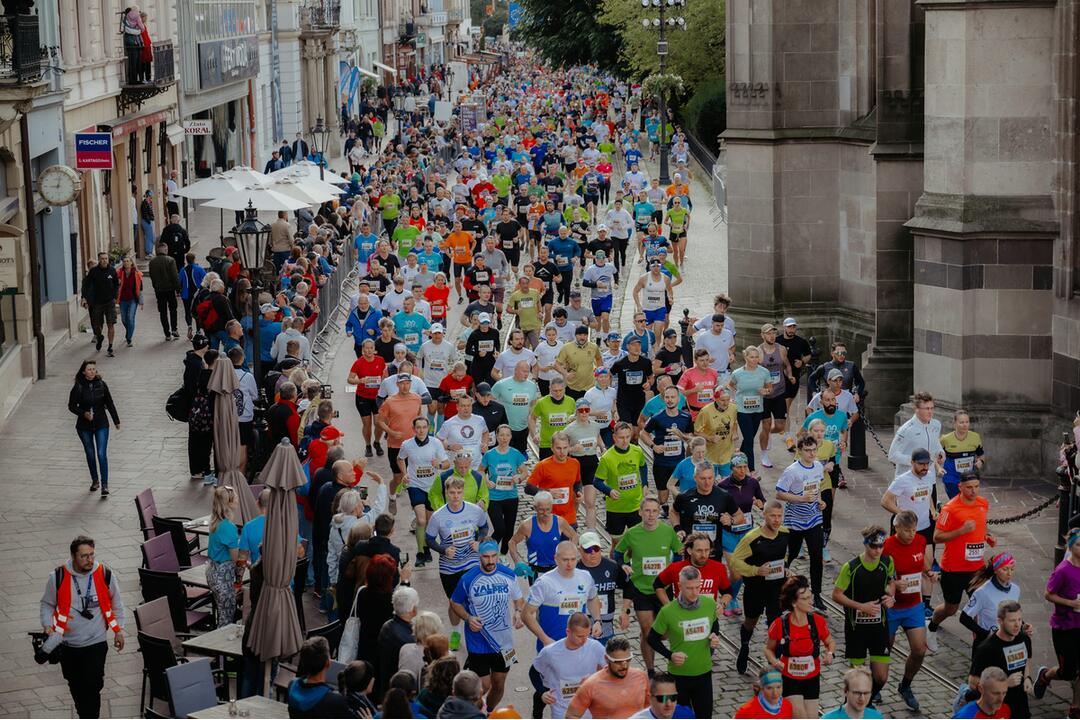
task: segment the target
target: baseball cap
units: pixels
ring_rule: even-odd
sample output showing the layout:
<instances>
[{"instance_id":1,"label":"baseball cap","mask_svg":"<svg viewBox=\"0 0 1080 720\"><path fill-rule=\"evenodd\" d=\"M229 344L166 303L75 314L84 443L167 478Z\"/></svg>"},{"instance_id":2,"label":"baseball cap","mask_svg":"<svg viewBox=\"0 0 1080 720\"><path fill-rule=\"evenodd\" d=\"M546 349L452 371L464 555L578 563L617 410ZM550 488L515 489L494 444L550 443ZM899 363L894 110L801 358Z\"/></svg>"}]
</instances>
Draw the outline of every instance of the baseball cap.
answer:
<instances>
[{"instance_id":1,"label":"baseball cap","mask_svg":"<svg viewBox=\"0 0 1080 720\"><path fill-rule=\"evenodd\" d=\"M797 326L797 322L795 318L791 317L788 317L783 320L783 327Z\"/></svg>"},{"instance_id":2,"label":"baseball cap","mask_svg":"<svg viewBox=\"0 0 1080 720\"><path fill-rule=\"evenodd\" d=\"M204 335L198 334L193 337L192 341L192 345L194 350L200 350L209 347L209 342L208 338Z\"/></svg>"},{"instance_id":3,"label":"baseball cap","mask_svg":"<svg viewBox=\"0 0 1080 720\"><path fill-rule=\"evenodd\" d=\"M677 336L677 332L672 328L666 328L663 333L663 337L673 337Z\"/></svg>"},{"instance_id":4,"label":"baseball cap","mask_svg":"<svg viewBox=\"0 0 1080 720\"><path fill-rule=\"evenodd\" d=\"M831 369L827 375L827 380L842 379L844 374L839 369L833 368L835 369Z\"/></svg>"},{"instance_id":5,"label":"baseball cap","mask_svg":"<svg viewBox=\"0 0 1080 720\"><path fill-rule=\"evenodd\" d=\"M479 395L488 395L492 394L492 389L490 384L486 382L481 382L476 385L476 393Z\"/></svg>"},{"instance_id":6,"label":"baseball cap","mask_svg":"<svg viewBox=\"0 0 1080 720\"><path fill-rule=\"evenodd\" d=\"M491 318L490 314L485 312L481 312L478 317L479 323L484 324L484 323L491 324Z\"/></svg>"},{"instance_id":7,"label":"baseball cap","mask_svg":"<svg viewBox=\"0 0 1080 720\"><path fill-rule=\"evenodd\" d=\"M406 381L411 383L412 378L410 374L406 373L399 373L396 377L396 382L401 382Z\"/></svg>"},{"instance_id":8,"label":"baseball cap","mask_svg":"<svg viewBox=\"0 0 1080 720\"><path fill-rule=\"evenodd\" d=\"M273 312L277 312L281 309L272 303L265 303L260 306L260 310L262 314Z\"/></svg>"},{"instance_id":9,"label":"baseball cap","mask_svg":"<svg viewBox=\"0 0 1080 720\"><path fill-rule=\"evenodd\" d=\"M634 343L641 344L641 338L635 334L631 334L626 340L627 346Z\"/></svg>"},{"instance_id":10,"label":"baseball cap","mask_svg":"<svg viewBox=\"0 0 1080 720\"><path fill-rule=\"evenodd\" d=\"M595 532L591 531L586 531L579 536L579 546L584 549L595 547L602 547L599 535Z\"/></svg>"},{"instance_id":11,"label":"baseball cap","mask_svg":"<svg viewBox=\"0 0 1080 720\"><path fill-rule=\"evenodd\" d=\"M925 463L931 462L931 457L929 451L924 448L918 448L912 453L911 458L912 462Z\"/></svg>"},{"instance_id":12,"label":"baseball cap","mask_svg":"<svg viewBox=\"0 0 1080 720\"><path fill-rule=\"evenodd\" d=\"M761 333L776 332L777 328L771 323L764 323L761 327Z\"/></svg>"},{"instance_id":13,"label":"baseball cap","mask_svg":"<svg viewBox=\"0 0 1080 720\"><path fill-rule=\"evenodd\" d=\"M430 331L432 333L444 333L445 329L441 323L435 323L431 326Z\"/></svg>"},{"instance_id":14,"label":"baseball cap","mask_svg":"<svg viewBox=\"0 0 1080 720\"><path fill-rule=\"evenodd\" d=\"M601 224L596 227L596 231L598 232L603 231L608 231L608 227L604 224Z\"/></svg>"},{"instance_id":15,"label":"baseball cap","mask_svg":"<svg viewBox=\"0 0 1080 720\"><path fill-rule=\"evenodd\" d=\"M614 340L618 340L621 338L617 332L612 331L607 334L606 339L609 341Z\"/></svg>"},{"instance_id":16,"label":"baseball cap","mask_svg":"<svg viewBox=\"0 0 1080 720\"><path fill-rule=\"evenodd\" d=\"M606 259L607 256L605 251L603 250L597 250L594 255L595 259Z\"/></svg>"},{"instance_id":17,"label":"baseball cap","mask_svg":"<svg viewBox=\"0 0 1080 720\"><path fill-rule=\"evenodd\" d=\"M331 425L322 429L320 433L320 439L325 440L333 440L344 437L344 433L339 429Z\"/></svg>"}]
</instances>

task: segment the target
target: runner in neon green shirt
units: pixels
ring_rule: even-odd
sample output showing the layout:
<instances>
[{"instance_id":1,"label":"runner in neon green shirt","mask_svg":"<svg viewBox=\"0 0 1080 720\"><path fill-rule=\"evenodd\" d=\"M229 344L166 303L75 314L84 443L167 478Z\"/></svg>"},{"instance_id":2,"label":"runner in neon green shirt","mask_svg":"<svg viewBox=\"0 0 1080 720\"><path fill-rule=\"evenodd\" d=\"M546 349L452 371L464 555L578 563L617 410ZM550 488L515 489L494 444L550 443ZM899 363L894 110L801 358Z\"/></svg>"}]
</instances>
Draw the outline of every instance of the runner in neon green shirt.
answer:
<instances>
[{"instance_id":1,"label":"runner in neon green shirt","mask_svg":"<svg viewBox=\"0 0 1080 720\"><path fill-rule=\"evenodd\" d=\"M396 226L392 238L394 242L397 253L401 258L405 258L409 253L415 250L416 246L416 240L420 233L420 229L410 224L404 224Z\"/></svg>"},{"instance_id":2,"label":"runner in neon green shirt","mask_svg":"<svg viewBox=\"0 0 1080 720\"><path fill-rule=\"evenodd\" d=\"M395 220L398 218L402 201L401 197L395 192L381 196L379 202L378 206L382 214L383 220Z\"/></svg>"},{"instance_id":3,"label":"runner in neon green shirt","mask_svg":"<svg viewBox=\"0 0 1080 720\"><path fill-rule=\"evenodd\" d=\"M508 199L512 182L510 175L503 173L497 173L491 177L491 183L496 189L498 198L503 199Z\"/></svg>"},{"instance_id":4,"label":"runner in neon green shirt","mask_svg":"<svg viewBox=\"0 0 1080 720\"><path fill-rule=\"evenodd\" d=\"M719 642L716 601L711 597L701 595L701 576L695 567L687 566L684 570L697 577L689 578L680 573L679 583L680 593L676 600L665 605L657 615L647 639L650 647L668 658L668 672L677 677L677 684L688 695L696 717L711 717L713 698L711 679L712 650L719 648ZM666 637L670 650L661 641Z\"/></svg>"},{"instance_id":5,"label":"runner in neon green shirt","mask_svg":"<svg viewBox=\"0 0 1080 720\"><path fill-rule=\"evenodd\" d=\"M554 433L565 428L574 418L575 412L575 400L565 394L566 387L565 382L560 377L550 381L549 394L542 397L533 405L529 421L530 433L540 449L540 460L551 455L551 438Z\"/></svg>"}]
</instances>

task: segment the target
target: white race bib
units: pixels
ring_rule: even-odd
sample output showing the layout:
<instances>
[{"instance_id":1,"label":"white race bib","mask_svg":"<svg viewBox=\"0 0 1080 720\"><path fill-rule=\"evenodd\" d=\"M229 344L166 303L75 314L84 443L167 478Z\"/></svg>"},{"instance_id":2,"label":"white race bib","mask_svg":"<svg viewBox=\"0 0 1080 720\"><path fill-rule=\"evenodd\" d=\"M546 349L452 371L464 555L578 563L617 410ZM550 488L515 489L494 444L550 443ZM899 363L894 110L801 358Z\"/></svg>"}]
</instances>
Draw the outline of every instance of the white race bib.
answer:
<instances>
[{"instance_id":1,"label":"white race bib","mask_svg":"<svg viewBox=\"0 0 1080 720\"><path fill-rule=\"evenodd\" d=\"M568 595L560 598L559 603L559 615L570 615L581 610L584 601L582 597L578 595Z\"/></svg>"},{"instance_id":2,"label":"white race bib","mask_svg":"<svg viewBox=\"0 0 1080 720\"><path fill-rule=\"evenodd\" d=\"M921 592L921 573L908 573L900 576L898 584L898 592L901 594L913 594L917 592Z\"/></svg>"},{"instance_id":3,"label":"white race bib","mask_svg":"<svg viewBox=\"0 0 1080 720\"><path fill-rule=\"evenodd\" d=\"M766 580L782 580L785 576L785 563L783 559L766 562L766 567L770 568L768 573L765 577Z\"/></svg>"},{"instance_id":4,"label":"white race bib","mask_svg":"<svg viewBox=\"0 0 1080 720\"><path fill-rule=\"evenodd\" d=\"M685 620L680 622L682 632L684 641L689 642L702 640L708 637L711 622L709 618L699 618L691 620Z\"/></svg>"},{"instance_id":5,"label":"white race bib","mask_svg":"<svg viewBox=\"0 0 1080 720\"><path fill-rule=\"evenodd\" d=\"M679 456L682 452L682 441L677 439L673 440L668 439L662 444L662 454L669 457L674 456Z\"/></svg>"},{"instance_id":6,"label":"white race bib","mask_svg":"<svg viewBox=\"0 0 1080 720\"><path fill-rule=\"evenodd\" d=\"M753 525L752 520L747 519L746 521L741 524L731 526L729 530L733 533L744 533L750 530ZM745 517L749 517L748 513L743 516Z\"/></svg>"},{"instance_id":7,"label":"white race bib","mask_svg":"<svg viewBox=\"0 0 1080 720\"><path fill-rule=\"evenodd\" d=\"M374 376L365 376L361 378L361 383L364 387L369 389L378 388L381 382L381 378Z\"/></svg>"},{"instance_id":8,"label":"white race bib","mask_svg":"<svg viewBox=\"0 0 1080 720\"><path fill-rule=\"evenodd\" d=\"M762 406L762 398L757 395L748 395L743 398L743 407L746 412L757 412L761 410Z\"/></svg>"},{"instance_id":9,"label":"white race bib","mask_svg":"<svg viewBox=\"0 0 1080 720\"><path fill-rule=\"evenodd\" d=\"M667 562L667 558L662 556L652 556L648 557L643 557L641 565L643 574L649 576L656 576L662 571Z\"/></svg>"},{"instance_id":10,"label":"white race bib","mask_svg":"<svg viewBox=\"0 0 1080 720\"><path fill-rule=\"evenodd\" d=\"M494 341L488 340L483 340L477 342L478 351L483 352L492 352L494 349Z\"/></svg>"},{"instance_id":11,"label":"white race bib","mask_svg":"<svg viewBox=\"0 0 1080 720\"><path fill-rule=\"evenodd\" d=\"M983 558L984 543L967 543L965 546L965 560L973 562L981 561Z\"/></svg>"},{"instance_id":12,"label":"white race bib","mask_svg":"<svg viewBox=\"0 0 1080 720\"><path fill-rule=\"evenodd\" d=\"M954 459L954 465L955 469L958 474L963 474L971 472L974 468L975 458L971 456Z\"/></svg>"},{"instance_id":13,"label":"white race bib","mask_svg":"<svg viewBox=\"0 0 1080 720\"><path fill-rule=\"evenodd\" d=\"M619 476L618 481L618 490L628 490L637 487L639 479L639 476L635 474L629 474L625 475Z\"/></svg>"},{"instance_id":14,"label":"white race bib","mask_svg":"<svg viewBox=\"0 0 1080 720\"><path fill-rule=\"evenodd\" d=\"M590 415L592 420L597 424L607 426L610 422L610 417L608 412L604 411L591 411Z\"/></svg>"},{"instance_id":15,"label":"white race bib","mask_svg":"<svg viewBox=\"0 0 1080 720\"><path fill-rule=\"evenodd\" d=\"M595 448L595 439L591 438L583 438L578 441L578 444L585 450L590 450Z\"/></svg>"},{"instance_id":16,"label":"white race bib","mask_svg":"<svg viewBox=\"0 0 1080 720\"><path fill-rule=\"evenodd\" d=\"M800 678L809 676L813 672L815 665L813 656L801 656L799 657L790 657L787 661L787 671L790 676L794 678Z\"/></svg>"},{"instance_id":17,"label":"white race bib","mask_svg":"<svg viewBox=\"0 0 1080 720\"><path fill-rule=\"evenodd\" d=\"M1028 659L1027 649L1025 643L1019 643L1002 648L1005 660L1007 673L1022 669L1026 666Z\"/></svg>"},{"instance_id":18,"label":"white race bib","mask_svg":"<svg viewBox=\"0 0 1080 720\"><path fill-rule=\"evenodd\" d=\"M500 475L496 477L495 489L504 491L511 490L514 485L514 477L510 475Z\"/></svg>"},{"instance_id":19,"label":"white race bib","mask_svg":"<svg viewBox=\"0 0 1080 720\"><path fill-rule=\"evenodd\" d=\"M699 405L703 405L707 404L713 400L713 392L711 388L710 389L697 393L697 402Z\"/></svg>"},{"instance_id":20,"label":"white race bib","mask_svg":"<svg viewBox=\"0 0 1080 720\"><path fill-rule=\"evenodd\" d=\"M435 474L433 466L428 465L417 466L415 470L415 477L418 479L426 479L433 478Z\"/></svg>"},{"instance_id":21,"label":"white race bib","mask_svg":"<svg viewBox=\"0 0 1080 720\"><path fill-rule=\"evenodd\" d=\"M466 388L455 388L450 390L450 397L456 400L461 398L465 396L466 392Z\"/></svg>"},{"instance_id":22,"label":"white race bib","mask_svg":"<svg viewBox=\"0 0 1080 720\"><path fill-rule=\"evenodd\" d=\"M554 505L564 505L568 503L570 498L570 492L569 488L563 487L561 488L551 488L548 490L552 497L552 501Z\"/></svg>"},{"instance_id":23,"label":"white race bib","mask_svg":"<svg viewBox=\"0 0 1080 720\"><path fill-rule=\"evenodd\" d=\"M559 428L564 427L567 423L567 413L550 413L548 417L548 422L549 426Z\"/></svg>"},{"instance_id":24,"label":"white race bib","mask_svg":"<svg viewBox=\"0 0 1080 720\"><path fill-rule=\"evenodd\" d=\"M625 383L628 385L642 385L644 378L643 372L639 371L627 371L625 374Z\"/></svg>"},{"instance_id":25,"label":"white race bib","mask_svg":"<svg viewBox=\"0 0 1080 720\"><path fill-rule=\"evenodd\" d=\"M872 605L873 610L869 612L861 610L856 610L855 615L855 624L872 624L879 623L881 619L881 606L877 604Z\"/></svg>"},{"instance_id":26,"label":"white race bib","mask_svg":"<svg viewBox=\"0 0 1080 720\"><path fill-rule=\"evenodd\" d=\"M912 498L913 502L920 503L929 502L931 494L930 488L926 486L920 486L916 488Z\"/></svg>"},{"instance_id":27,"label":"white race bib","mask_svg":"<svg viewBox=\"0 0 1080 720\"><path fill-rule=\"evenodd\" d=\"M560 696L565 700L572 700L578 690L581 686L581 680L574 682L562 682L560 685Z\"/></svg>"},{"instance_id":28,"label":"white race bib","mask_svg":"<svg viewBox=\"0 0 1080 720\"><path fill-rule=\"evenodd\" d=\"M476 532L475 526L467 526L465 527L458 528L452 531L451 538L455 542L463 540L470 540L474 539Z\"/></svg>"},{"instance_id":29,"label":"white race bib","mask_svg":"<svg viewBox=\"0 0 1080 720\"><path fill-rule=\"evenodd\" d=\"M770 371L770 382L775 385L781 381L781 374L780 370Z\"/></svg>"},{"instance_id":30,"label":"white race bib","mask_svg":"<svg viewBox=\"0 0 1080 720\"><path fill-rule=\"evenodd\" d=\"M802 495L804 497L816 497L820 491L820 481L816 480L810 481L804 483Z\"/></svg>"},{"instance_id":31,"label":"white race bib","mask_svg":"<svg viewBox=\"0 0 1080 720\"><path fill-rule=\"evenodd\" d=\"M692 532L697 533L706 533L711 540L715 541L716 537L716 525L713 523L694 523L692 526Z\"/></svg>"},{"instance_id":32,"label":"white race bib","mask_svg":"<svg viewBox=\"0 0 1080 720\"><path fill-rule=\"evenodd\" d=\"M511 404L514 406L527 406L529 403L529 395L525 394L513 394L511 400Z\"/></svg>"},{"instance_id":33,"label":"white race bib","mask_svg":"<svg viewBox=\"0 0 1080 720\"><path fill-rule=\"evenodd\" d=\"M419 333L406 333L404 336L404 343L407 345L416 345L419 341Z\"/></svg>"},{"instance_id":34,"label":"white race bib","mask_svg":"<svg viewBox=\"0 0 1080 720\"><path fill-rule=\"evenodd\" d=\"M535 303L532 298L521 298L518 303L519 308L525 309L529 309L534 307Z\"/></svg>"}]
</instances>

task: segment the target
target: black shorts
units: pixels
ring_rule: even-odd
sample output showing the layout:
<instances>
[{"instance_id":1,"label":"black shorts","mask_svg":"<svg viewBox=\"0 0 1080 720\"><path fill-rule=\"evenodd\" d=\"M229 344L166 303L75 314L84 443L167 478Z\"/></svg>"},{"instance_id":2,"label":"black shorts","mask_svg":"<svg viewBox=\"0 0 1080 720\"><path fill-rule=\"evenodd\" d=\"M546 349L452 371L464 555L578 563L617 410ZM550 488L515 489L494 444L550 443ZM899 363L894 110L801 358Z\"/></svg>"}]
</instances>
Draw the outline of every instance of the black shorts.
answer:
<instances>
[{"instance_id":1,"label":"black shorts","mask_svg":"<svg viewBox=\"0 0 1080 720\"><path fill-rule=\"evenodd\" d=\"M638 418L644 407L644 399L640 402L625 400L619 401L617 397L616 404L616 409L619 419L628 423L633 427L636 427Z\"/></svg>"},{"instance_id":2,"label":"black shorts","mask_svg":"<svg viewBox=\"0 0 1080 720\"><path fill-rule=\"evenodd\" d=\"M254 445L255 439L253 424L253 421L238 422L240 440L242 445L250 447L250 446Z\"/></svg>"},{"instance_id":3,"label":"black shorts","mask_svg":"<svg viewBox=\"0 0 1080 720\"><path fill-rule=\"evenodd\" d=\"M361 417L370 417L375 415L379 412L375 398L366 398L356 395L355 398L355 405L358 412Z\"/></svg>"},{"instance_id":4,"label":"black shorts","mask_svg":"<svg viewBox=\"0 0 1080 720\"><path fill-rule=\"evenodd\" d=\"M549 305L553 304L554 296L554 292L549 285L549 289L541 296L541 305Z\"/></svg>"},{"instance_id":5,"label":"black shorts","mask_svg":"<svg viewBox=\"0 0 1080 720\"><path fill-rule=\"evenodd\" d=\"M785 420L787 416L787 404L783 395L771 398L763 398L763 420L771 418L778 420Z\"/></svg>"},{"instance_id":6,"label":"black shorts","mask_svg":"<svg viewBox=\"0 0 1080 720\"><path fill-rule=\"evenodd\" d=\"M624 590L624 598L632 601L635 612L652 612L655 616L660 610L661 604L655 593L649 594L642 593L631 581Z\"/></svg>"},{"instance_id":7,"label":"black shorts","mask_svg":"<svg viewBox=\"0 0 1080 720\"><path fill-rule=\"evenodd\" d=\"M799 375L795 375L796 383L787 382L785 388L783 395L784 399L792 399L798 396L800 388L799 384L801 379Z\"/></svg>"},{"instance_id":8,"label":"black shorts","mask_svg":"<svg viewBox=\"0 0 1080 720\"><path fill-rule=\"evenodd\" d=\"M399 467L397 462L400 449L387 446L387 457L390 468L392 474L397 474L400 472Z\"/></svg>"},{"instance_id":9,"label":"black shorts","mask_svg":"<svg viewBox=\"0 0 1080 720\"><path fill-rule=\"evenodd\" d=\"M460 580L464 575L466 571L446 574L442 573L439 575L442 586L447 599L451 598L454 591L455 591Z\"/></svg>"},{"instance_id":10,"label":"black shorts","mask_svg":"<svg viewBox=\"0 0 1080 720\"><path fill-rule=\"evenodd\" d=\"M92 326L100 328L103 323L107 325L115 325L117 317L117 307L116 303L111 302L89 306L89 312Z\"/></svg>"},{"instance_id":11,"label":"black shorts","mask_svg":"<svg viewBox=\"0 0 1080 720\"><path fill-rule=\"evenodd\" d=\"M466 271L472 264L460 264L456 262L452 264L452 273L455 278L459 277L463 277Z\"/></svg>"},{"instance_id":12,"label":"black shorts","mask_svg":"<svg viewBox=\"0 0 1080 720\"><path fill-rule=\"evenodd\" d=\"M509 265L516 268L520 262L520 248L516 247L513 249L502 249Z\"/></svg>"},{"instance_id":13,"label":"black shorts","mask_svg":"<svg viewBox=\"0 0 1080 720\"><path fill-rule=\"evenodd\" d=\"M1080 628L1075 629L1063 630L1052 629L1051 632L1053 645L1058 663L1057 679L1071 681L1075 678L1080 667Z\"/></svg>"},{"instance_id":14,"label":"black shorts","mask_svg":"<svg viewBox=\"0 0 1080 720\"><path fill-rule=\"evenodd\" d=\"M686 231L672 231L670 234L670 238L672 243L682 240L686 239L687 235Z\"/></svg>"},{"instance_id":15,"label":"black shorts","mask_svg":"<svg viewBox=\"0 0 1080 720\"><path fill-rule=\"evenodd\" d=\"M612 536L621 536L629 528L641 522L640 516L638 512L621 512L608 510L606 516L606 521L605 526L608 532Z\"/></svg>"},{"instance_id":16,"label":"black shorts","mask_svg":"<svg viewBox=\"0 0 1080 720\"><path fill-rule=\"evenodd\" d=\"M940 575L940 582L943 598L946 603L952 605L959 605L962 600L963 594L968 591L968 587L975 572L967 571L952 572L943 570Z\"/></svg>"},{"instance_id":17,"label":"black shorts","mask_svg":"<svg viewBox=\"0 0 1080 720\"><path fill-rule=\"evenodd\" d=\"M675 469L675 466L658 465L654 461L652 468L655 486L658 491L666 491L668 483Z\"/></svg>"},{"instance_id":18,"label":"black shorts","mask_svg":"<svg viewBox=\"0 0 1080 720\"><path fill-rule=\"evenodd\" d=\"M499 673L504 674L508 672L509 668L506 663L502 653L477 653L469 652L463 669L472 670L481 678L486 677L494 673Z\"/></svg>"},{"instance_id":19,"label":"black shorts","mask_svg":"<svg viewBox=\"0 0 1080 720\"><path fill-rule=\"evenodd\" d=\"M749 618L759 618L763 613L770 623L780 615L779 594L784 580L767 581L760 577L748 577L744 582L743 601L745 616Z\"/></svg>"},{"instance_id":20,"label":"black shorts","mask_svg":"<svg viewBox=\"0 0 1080 720\"><path fill-rule=\"evenodd\" d=\"M934 546L934 533L935 527L933 523L926 528L917 532L925 538L928 547L933 548Z\"/></svg>"},{"instance_id":21,"label":"black shorts","mask_svg":"<svg viewBox=\"0 0 1080 720\"><path fill-rule=\"evenodd\" d=\"M587 487L592 486L595 478L595 473L598 466L599 458L595 454L583 456L575 457L578 461L580 466L580 476L583 487Z\"/></svg>"},{"instance_id":22,"label":"black shorts","mask_svg":"<svg viewBox=\"0 0 1080 720\"><path fill-rule=\"evenodd\" d=\"M889 657L890 653L886 624L879 622L872 625L854 626L845 624L845 658L849 660L865 660L867 656Z\"/></svg>"},{"instance_id":23,"label":"black shorts","mask_svg":"<svg viewBox=\"0 0 1080 720\"><path fill-rule=\"evenodd\" d=\"M783 688L782 692L784 697L796 696L800 696L805 700L818 700L820 693L820 674L811 678L799 679L791 678L785 675L782 677Z\"/></svg>"}]
</instances>

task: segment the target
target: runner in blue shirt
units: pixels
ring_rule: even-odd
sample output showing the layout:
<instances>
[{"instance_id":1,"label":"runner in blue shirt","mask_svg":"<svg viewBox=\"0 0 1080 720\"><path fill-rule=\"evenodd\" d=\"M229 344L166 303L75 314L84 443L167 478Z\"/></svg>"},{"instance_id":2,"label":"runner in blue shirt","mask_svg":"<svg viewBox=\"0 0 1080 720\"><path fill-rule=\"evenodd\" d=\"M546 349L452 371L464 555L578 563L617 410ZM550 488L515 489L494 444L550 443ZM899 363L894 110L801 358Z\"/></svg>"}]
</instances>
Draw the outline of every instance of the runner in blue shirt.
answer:
<instances>
[{"instance_id":1,"label":"runner in blue shirt","mask_svg":"<svg viewBox=\"0 0 1080 720\"><path fill-rule=\"evenodd\" d=\"M362 224L360 232L354 237L354 242L357 252L357 257L358 263L361 268L366 268L369 258L376 253L378 239L377 235L372 232L370 224L366 222Z\"/></svg>"},{"instance_id":2,"label":"runner in blue shirt","mask_svg":"<svg viewBox=\"0 0 1080 720\"><path fill-rule=\"evenodd\" d=\"M498 562L499 547L497 541L487 540L479 545L479 564L463 576L449 599L453 610L466 621L465 636L468 655L465 667L480 675L487 698L488 707L497 707L503 696L506 676L516 654L513 643L513 630L521 628L524 598L513 571Z\"/></svg>"},{"instance_id":3,"label":"runner in blue shirt","mask_svg":"<svg viewBox=\"0 0 1080 720\"><path fill-rule=\"evenodd\" d=\"M403 310L392 317L395 328L395 334L401 338L410 352L417 353L424 340L424 332L430 328L430 324L426 318L415 310L415 299L410 295L403 300Z\"/></svg>"}]
</instances>

